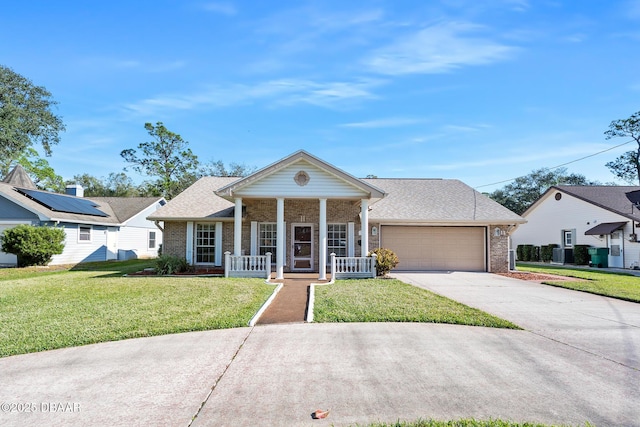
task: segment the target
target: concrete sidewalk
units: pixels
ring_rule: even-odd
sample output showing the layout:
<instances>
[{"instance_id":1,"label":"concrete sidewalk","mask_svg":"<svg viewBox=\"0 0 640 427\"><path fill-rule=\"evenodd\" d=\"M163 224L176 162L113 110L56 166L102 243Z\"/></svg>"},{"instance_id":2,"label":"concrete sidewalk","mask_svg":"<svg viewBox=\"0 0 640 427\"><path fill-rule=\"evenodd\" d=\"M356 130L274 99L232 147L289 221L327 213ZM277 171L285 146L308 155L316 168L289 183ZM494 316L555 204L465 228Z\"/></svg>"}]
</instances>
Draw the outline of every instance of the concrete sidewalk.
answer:
<instances>
[{"instance_id":1,"label":"concrete sidewalk","mask_svg":"<svg viewBox=\"0 0 640 427\"><path fill-rule=\"evenodd\" d=\"M422 418L453 419L472 417L479 419L497 418L548 423L582 425L588 420L598 426L637 426L640 419L640 371L632 366L634 357L611 358L535 331L520 331L432 324L371 323L367 324L293 324L190 333L106 343L0 359L0 426L38 425L59 426L81 425L210 426L337 426ZM439 281L424 286L437 286L448 292L464 294L457 286L478 286L475 300L503 299L495 304L506 311L537 311L544 303L515 302L522 282L487 274L480 276L462 274L447 285ZM626 332L611 330L611 320L602 317L596 307L591 323L575 326L576 333L591 333L602 329L618 335ZM571 292L545 286L537 297L566 312L572 300L582 300L568 295L559 302L556 291ZM317 409L332 409L327 420L311 420L311 412ZM638 353L636 341L627 341L628 348L624 354ZM638 308L622 310L631 317L624 320L631 325ZM521 321L534 316L522 313ZM523 322L504 316L524 327ZM25 414L25 403L33 410Z\"/></svg>"}]
</instances>

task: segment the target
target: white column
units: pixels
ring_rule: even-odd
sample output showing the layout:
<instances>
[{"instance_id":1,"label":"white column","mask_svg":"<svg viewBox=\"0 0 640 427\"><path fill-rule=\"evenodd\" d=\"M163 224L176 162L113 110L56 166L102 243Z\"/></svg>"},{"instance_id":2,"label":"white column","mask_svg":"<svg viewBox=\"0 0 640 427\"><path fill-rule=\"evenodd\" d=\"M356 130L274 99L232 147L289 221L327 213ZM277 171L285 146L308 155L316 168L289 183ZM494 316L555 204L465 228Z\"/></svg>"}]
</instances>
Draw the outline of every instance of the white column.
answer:
<instances>
[{"instance_id":1,"label":"white column","mask_svg":"<svg viewBox=\"0 0 640 427\"><path fill-rule=\"evenodd\" d=\"M319 226L319 280L326 280L327 247L327 224L326 220L327 206L327 199L320 199Z\"/></svg>"},{"instance_id":2,"label":"white column","mask_svg":"<svg viewBox=\"0 0 640 427\"><path fill-rule=\"evenodd\" d=\"M284 198L277 198L277 219L276 242L276 279L284 279L284 254L285 238L284 205Z\"/></svg>"},{"instance_id":3,"label":"white column","mask_svg":"<svg viewBox=\"0 0 640 427\"><path fill-rule=\"evenodd\" d=\"M361 202L361 256L363 257L367 256L368 252L368 230L369 226L368 217L368 199L362 199Z\"/></svg>"},{"instance_id":4,"label":"white column","mask_svg":"<svg viewBox=\"0 0 640 427\"><path fill-rule=\"evenodd\" d=\"M234 224L234 256L241 256L242 232L242 198L236 198L235 201Z\"/></svg>"}]
</instances>

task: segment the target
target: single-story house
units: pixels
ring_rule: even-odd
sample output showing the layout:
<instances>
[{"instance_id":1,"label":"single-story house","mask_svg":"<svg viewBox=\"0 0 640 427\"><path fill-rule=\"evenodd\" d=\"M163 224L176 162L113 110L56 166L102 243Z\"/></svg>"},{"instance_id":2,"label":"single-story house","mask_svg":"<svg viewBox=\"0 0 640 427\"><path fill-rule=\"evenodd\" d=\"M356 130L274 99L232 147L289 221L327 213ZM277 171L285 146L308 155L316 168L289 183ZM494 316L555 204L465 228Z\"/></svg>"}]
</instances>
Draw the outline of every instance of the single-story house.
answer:
<instances>
[{"instance_id":1,"label":"single-story house","mask_svg":"<svg viewBox=\"0 0 640 427\"><path fill-rule=\"evenodd\" d=\"M636 227L640 226L640 209L634 205L627 195L640 190L639 186L567 186L560 185L551 187L522 214L528 223L522 225L512 234L512 247L527 244L538 246L553 244L558 245L560 258L553 261L570 264L572 257L572 250L575 245L587 245L594 248L608 248L608 267L631 268L638 266L640 259L640 243L638 243Z\"/></svg>"},{"instance_id":2,"label":"single-story house","mask_svg":"<svg viewBox=\"0 0 640 427\"><path fill-rule=\"evenodd\" d=\"M55 226L64 228L66 235L64 252L52 258L51 264L73 264L82 262L155 257L162 242L162 231L155 223L145 218L167 203L162 197L137 197L129 198L107 197L84 198L82 186L67 186L67 194L59 194L38 190L21 166L16 166L0 184L0 233L19 224L29 224L39 226ZM0 265L13 266L17 264L17 256L0 251Z\"/></svg>"},{"instance_id":3,"label":"single-story house","mask_svg":"<svg viewBox=\"0 0 640 427\"><path fill-rule=\"evenodd\" d=\"M285 272L317 272L323 280L333 252L338 257L364 257L374 248L383 247L391 249L399 256L398 270L458 270L499 272L508 270L508 234L515 226L524 222L522 218L458 180L446 179L360 179L302 150L290 155L245 177L203 177L147 218L164 223L164 240L163 253L183 257L192 265L222 266L227 252L235 257L271 255L277 278L282 278Z\"/></svg>"}]
</instances>

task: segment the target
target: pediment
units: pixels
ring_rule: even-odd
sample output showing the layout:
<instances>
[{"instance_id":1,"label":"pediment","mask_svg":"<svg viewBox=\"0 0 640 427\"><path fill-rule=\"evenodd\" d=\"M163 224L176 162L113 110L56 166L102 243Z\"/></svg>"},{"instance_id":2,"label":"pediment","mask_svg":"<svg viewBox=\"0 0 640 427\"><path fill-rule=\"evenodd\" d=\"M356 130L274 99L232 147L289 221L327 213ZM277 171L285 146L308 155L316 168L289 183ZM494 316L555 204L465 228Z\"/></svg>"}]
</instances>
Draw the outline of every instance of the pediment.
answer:
<instances>
[{"instance_id":1,"label":"pediment","mask_svg":"<svg viewBox=\"0 0 640 427\"><path fill-rule=\"evenodd\" d=\"M253 198L275 198L279 197L290 198L341 198L346 199L373 198L378 199L384 197L383 191L303 151L299 151L249 176L235 182L219 190L216 194L226 198L242 197Z\"/></svg>"}]
</instances>

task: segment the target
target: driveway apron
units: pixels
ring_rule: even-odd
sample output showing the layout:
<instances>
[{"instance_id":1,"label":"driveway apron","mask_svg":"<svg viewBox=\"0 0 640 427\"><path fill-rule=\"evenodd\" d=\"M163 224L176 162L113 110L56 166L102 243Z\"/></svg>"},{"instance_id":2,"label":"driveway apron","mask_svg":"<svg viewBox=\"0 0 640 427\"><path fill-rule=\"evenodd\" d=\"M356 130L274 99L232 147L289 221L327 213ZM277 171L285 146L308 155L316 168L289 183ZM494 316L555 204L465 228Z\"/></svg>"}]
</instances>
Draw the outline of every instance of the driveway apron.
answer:
<instances>
[{"instance_id":1,"label":"driveway apron","mask_svg":"<svg viewBox=\"0 0 640 427\"><path fill-rule=\"evenodd\" d=\"M640 304L615 299L572 290L485 273L451 272L453 273L397 273L393 276L406 282L429 290L511 321L530 332L601 357L636 370L640 370Z\"/></svg>"}]
</instances>

